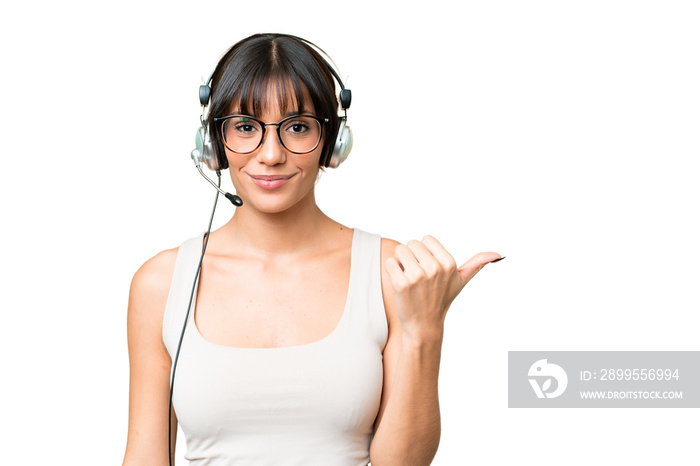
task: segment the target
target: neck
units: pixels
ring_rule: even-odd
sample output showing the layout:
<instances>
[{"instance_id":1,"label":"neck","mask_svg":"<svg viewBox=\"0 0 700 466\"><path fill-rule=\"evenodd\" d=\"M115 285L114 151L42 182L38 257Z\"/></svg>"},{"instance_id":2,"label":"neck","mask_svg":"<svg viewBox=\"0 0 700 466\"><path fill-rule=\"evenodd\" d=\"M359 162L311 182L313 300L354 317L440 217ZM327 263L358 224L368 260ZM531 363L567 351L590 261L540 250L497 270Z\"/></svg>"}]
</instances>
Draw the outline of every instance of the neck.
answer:
<instances>
[{"instance_id":1,"label":"neck","mask_svg":"<svg viewBox=\"0 0 700 466\"><path fill-rule=\"evenodd\" d=\"M221 239L226 243L221 245L227 250L231 249L239 251L244 250L253 255L261 257L284 254L299 254L319 247L321 240L329 230L341 226L325 215L317 205L312 191L309 196L291 208L279 213L266 213L246 205L236 211L231 220L219 230Z\"/></svg>"}]
</instances>

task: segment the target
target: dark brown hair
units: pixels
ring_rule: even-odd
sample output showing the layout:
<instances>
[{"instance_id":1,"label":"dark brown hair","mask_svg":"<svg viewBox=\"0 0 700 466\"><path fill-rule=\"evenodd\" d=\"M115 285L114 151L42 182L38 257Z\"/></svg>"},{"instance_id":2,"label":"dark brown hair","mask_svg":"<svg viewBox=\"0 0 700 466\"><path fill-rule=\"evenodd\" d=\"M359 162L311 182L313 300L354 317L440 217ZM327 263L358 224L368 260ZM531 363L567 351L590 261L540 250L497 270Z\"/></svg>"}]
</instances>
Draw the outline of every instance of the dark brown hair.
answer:
<instances>
[{"instance_id":1,"label":"dark brown hair","mask_svg":"<svg viewBox=\"0 0 700 466\"><path fill-rule=\"evenodd\" d=\"M280 105L283 113L288 112L289 96L301 114L304 110L305 99L310 98L316 117L329 119L323 126L324 144L320 162L322 167L333 150L339 124L337 95L334 77L327 62L309 42L294 36L283 34L255 34L233 45L220 60L213 74L211 84L212 91L207 118L208 129L215 143L219 165L222 169L229 168L215 119L229 115L233 111L257 117L270 105ZM281 97L280 102L269 102L269 86L274 86Z\"/></svg>"}]
</instances>

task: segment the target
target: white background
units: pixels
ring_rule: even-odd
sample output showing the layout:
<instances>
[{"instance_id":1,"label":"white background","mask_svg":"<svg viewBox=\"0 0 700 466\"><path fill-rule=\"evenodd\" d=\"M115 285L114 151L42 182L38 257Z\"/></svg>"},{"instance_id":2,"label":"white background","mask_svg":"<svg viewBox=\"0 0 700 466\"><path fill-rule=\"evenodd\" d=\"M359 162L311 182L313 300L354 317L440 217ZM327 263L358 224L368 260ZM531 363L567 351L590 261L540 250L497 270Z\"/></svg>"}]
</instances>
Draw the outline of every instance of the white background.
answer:
<instances>
[{"instance_id":1,"label":"white background","mask_svg":"<svg viewBox=\"0 0 700 466\"><path fill-rule=\"evenodd\" d=\"M466 2L435 0L429 2L231 1L30 2L2 8L2 179L2 373L3 464L121 464L127 431L128 367L125 324L129 283L136 269L151 256L205 230L214 191L197 173L189 157L200 115L197 87L229 45L255 32L292 32L316 43L332 55L354 96L348 118L357 140L347 164L322 176L316 195L323 210L340 222L404 242L430 233L439 238L460 263L482 250L496 250L508 259L486 267L461 294L447 317L440 384L444 435L434 465L491 464L698 464L698 409L507 409L507 350L699 350L698 170L700 107L700 8L691 1L512 1ZM223 200L214 223L220 226L233 212Z\"/></svg>"}]
</instances>

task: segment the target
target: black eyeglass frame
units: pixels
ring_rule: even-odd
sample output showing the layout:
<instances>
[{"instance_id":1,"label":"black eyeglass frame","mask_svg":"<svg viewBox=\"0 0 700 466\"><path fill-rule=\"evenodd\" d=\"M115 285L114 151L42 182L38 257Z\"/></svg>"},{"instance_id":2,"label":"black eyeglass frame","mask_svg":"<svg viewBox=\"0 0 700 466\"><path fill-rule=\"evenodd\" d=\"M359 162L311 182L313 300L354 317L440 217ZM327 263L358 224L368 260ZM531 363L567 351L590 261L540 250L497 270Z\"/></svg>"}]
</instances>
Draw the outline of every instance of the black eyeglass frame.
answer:
<instances>
[{"instance_id":1,"label":"black eyeglass frame","mask_svg":"<svg viewBox=\"0 0 700 466\"><path fill-rule=\"evenodd\" d=\"M329 118L321 118L311 114L300 114L292 115L283 119L276 123L265 123L249 115L239 114L234 114L223 117L213 118L219 132L222 144L231 151L238 154L248 154L253 152L261 146L264 140L267 126L276 126L277 130L278 140L283 147L290 152L296 154L305 154L314 151L318 146L323 136L323 132L324 124L329 122ZM316 120L319 124L320 128L319 138L313 148L307 151L301 152L297 152L290 149L285 145L281 137L280 130L282 124L287 121L298 117L309 117ZM236 117L246 118L257 122L262 127L262 133L258 145L252 150L245 152L241 152L233 150L227 145L224 137L223 126L226 120Z\"/></svg>"}]
</instances>

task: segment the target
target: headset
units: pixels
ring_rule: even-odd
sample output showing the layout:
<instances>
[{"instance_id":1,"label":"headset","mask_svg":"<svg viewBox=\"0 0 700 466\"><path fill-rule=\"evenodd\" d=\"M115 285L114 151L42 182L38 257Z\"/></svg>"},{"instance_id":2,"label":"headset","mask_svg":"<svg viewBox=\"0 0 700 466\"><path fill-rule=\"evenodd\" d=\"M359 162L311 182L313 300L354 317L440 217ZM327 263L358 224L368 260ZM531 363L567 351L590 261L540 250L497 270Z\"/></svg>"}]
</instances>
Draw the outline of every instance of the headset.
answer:
<instances>
[{"instance_id":1,"label":"headset","mask_svg":"<svg viewBox=\"0 0 700 466\"><path fill-rule=\"evenodd\" d=\"M340 117L336 140L332 149L329 154L323 154L319 164L324 167L336 168L347 158L352 148L353 140L351 128L347 124L347 110L350 106L352 98L351 90L346 88L339 74L331 64L332 60L325 52L307 40L292 35L278 34L278 36L291 38L311 48L319 53L326 67L334 77L340 86L341 90L339 98L344 115ZM222 170L220 161L225 153L222 141L217 138L213 140L207 129L207 123L204 117L205 110L209 105L212 93L211 84L214 72L212 72L206 82L199 87L199 100L202 107L202 115L200 119L201 126L196 133L196 146L191 155L198 168L202 162L213 171Z\"/></svg>"},{"instance_id":2,"label":"headset","mask_svg":"<svg viewBox=\"0 0 700 466\"><path fill-rule=\"evenodd\" d=\"M196 147L191 153L191 157L200 174L216 188L217 192L199 260L198 266L192 286L189 302L172 367L171 374L168 416L168 449L169 465L173 464L171 443L172 439L172 404L176 369L182 343L186 328L203 259L209 238L219 193L223 194L233 204L237 207L244 205L242 199L236 195L224 191L220 188L221 182L221 166L220 161L224 156L225 152L222 141L218 138L213 141L207 129L207 123L204 117L205 111L210 102L212 90L210 85L213 78L213 71L207 80L199 89L199 100L202 107L202 114L200 118L201 125L196 134ZM275 36L288 37L306 45L318 53L327 68L339 84L341 89L339 100L344 114L339 118L339 122L336 140L331 151L326 154L322 154L319 164L323 167L336 168L347 158L352 148L353 141L352 132L347 123L347 110L350 106L352 94L350 90L345 87L339 75L330 63L332 59L319 48L312 43L296 36L281 34ZM210 179L201 169L201 163L217 173L218 183Z\"/></svg>"}]
</instances>

